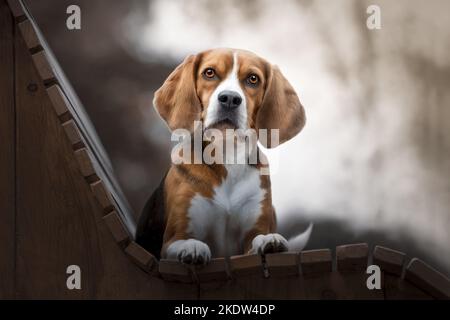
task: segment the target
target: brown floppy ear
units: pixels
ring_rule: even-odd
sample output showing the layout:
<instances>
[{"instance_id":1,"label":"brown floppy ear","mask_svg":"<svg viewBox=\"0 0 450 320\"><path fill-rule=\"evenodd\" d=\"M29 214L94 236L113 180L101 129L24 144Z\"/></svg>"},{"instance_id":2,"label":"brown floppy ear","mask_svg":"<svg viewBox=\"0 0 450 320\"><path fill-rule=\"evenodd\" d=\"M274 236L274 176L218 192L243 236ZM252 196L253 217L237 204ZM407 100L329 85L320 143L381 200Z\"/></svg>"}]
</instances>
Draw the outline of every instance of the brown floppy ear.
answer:
<instances>
[{"instance_id":1,"label":"brown floppy ear","mask_svg":"<svg viewBox=\"0 0 450 320\"><path fill-rule=\"evenodd\" d=\"M201 114L201 106L200 101L196 93L196 75L198 64L199 56L194 55L190 55L171 73L162 86L155 93L153 102L154 106L160 115L166 122L168 126L172 131L181 128L193 131L195 120L200 120Z\"/></svg>"},{"instance_id":2,"label":"brown floppy ear","mask_svg":"<svg viewBox=\"0 0 450 320\"><path fill-rule=\"evenodd\" d=\"M268 66L268 79L265 94L262 104L258 111L256 118L256 130L267 129L267 139L259 140L264 146L270 148L278 146L271 143L271 129L279 129L279 144L291 139L301 131L305 124L306 118L304 109L300 102L296 93L290 84L282 74L277 66Z\"/></svg>"}]
</instances>

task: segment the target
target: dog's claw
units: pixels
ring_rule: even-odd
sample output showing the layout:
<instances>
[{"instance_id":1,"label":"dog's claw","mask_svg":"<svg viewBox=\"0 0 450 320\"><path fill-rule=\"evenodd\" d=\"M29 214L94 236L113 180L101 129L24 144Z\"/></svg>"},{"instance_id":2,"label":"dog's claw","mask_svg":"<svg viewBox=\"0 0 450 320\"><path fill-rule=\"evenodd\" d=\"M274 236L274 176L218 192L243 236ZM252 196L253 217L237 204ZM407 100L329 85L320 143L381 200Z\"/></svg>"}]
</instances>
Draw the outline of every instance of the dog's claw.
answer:
<instances>
[{"instance_id":1,"label":"dog's claw","mask_svg":"<svg viewBox=\"0 0 450 320\"><path fill-rule=\"evenodd\" d=\"M210 262L211 256L210 250L208 246L204 243L198 240L192 239L186 240L180 240L175 244L176 248L172 248L179 251L176 256L179 261L184 264L193 265L204 265Z\"/></svg>"}]
</instances>

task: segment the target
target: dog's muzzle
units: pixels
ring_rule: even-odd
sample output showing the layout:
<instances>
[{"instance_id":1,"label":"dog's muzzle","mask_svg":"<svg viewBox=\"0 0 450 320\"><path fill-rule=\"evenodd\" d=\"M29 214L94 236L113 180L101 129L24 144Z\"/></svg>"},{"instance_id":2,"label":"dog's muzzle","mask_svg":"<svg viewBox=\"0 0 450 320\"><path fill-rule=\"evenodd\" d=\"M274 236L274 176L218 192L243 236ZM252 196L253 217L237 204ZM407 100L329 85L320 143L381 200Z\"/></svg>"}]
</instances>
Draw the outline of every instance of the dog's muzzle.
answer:
<instances>
[{"instance_id":1,"label":"dog's muzzle","mask_svg":"<svg viewBox=\"0 0 450 320\"><path fill-rule=\"evenodd\" d=\"M218 111L216 124L223 125L227 125L231 127L238 128L238 110L241 105L243 100L241 96L238 92L229 90L225 90L220 92L217 99L220 107Z\"/></svg>"},{"instance_id":2,"label":"dog's muzzle","mask_svg":"<svg viewBox=\"0 0 450 320\"><path fill-rule=\"evenodd\" d=\"M234 91L226 90L221 92L218 96L218 100L220 105L223 110L229 111L233 110L237 108L241 105L242 101L242 98L239 93L238 93Z\"/></svg>"}]
</instances>

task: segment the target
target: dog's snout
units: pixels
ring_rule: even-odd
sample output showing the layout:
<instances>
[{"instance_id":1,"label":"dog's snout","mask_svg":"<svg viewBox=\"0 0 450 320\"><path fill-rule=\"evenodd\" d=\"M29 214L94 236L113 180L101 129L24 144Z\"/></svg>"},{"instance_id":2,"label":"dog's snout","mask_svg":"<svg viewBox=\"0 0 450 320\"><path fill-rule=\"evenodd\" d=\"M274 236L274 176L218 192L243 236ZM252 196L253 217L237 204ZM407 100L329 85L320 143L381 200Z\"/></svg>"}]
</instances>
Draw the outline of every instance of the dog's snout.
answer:
<instances>
[{"instance_id":1,"label":"dog's snout","mask_svg":"<svg viewBox=\"0 0 450 320\"><path fill-rule=\"evenodd\" d=\"M220 104L223 108L230 109L234 109L240 106L242 102L242 98L239 93L233 91L225 90L227 91L223 91L218 95L218 99Z\"/></svg>"}]
</instances>

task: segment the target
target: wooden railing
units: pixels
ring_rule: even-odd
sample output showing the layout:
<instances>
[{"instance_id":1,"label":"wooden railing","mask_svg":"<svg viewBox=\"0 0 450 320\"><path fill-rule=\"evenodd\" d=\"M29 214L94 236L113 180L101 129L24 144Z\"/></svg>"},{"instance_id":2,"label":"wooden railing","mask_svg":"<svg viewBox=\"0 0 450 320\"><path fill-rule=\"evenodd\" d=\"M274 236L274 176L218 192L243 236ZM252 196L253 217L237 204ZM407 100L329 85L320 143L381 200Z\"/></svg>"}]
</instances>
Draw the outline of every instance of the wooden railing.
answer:
<instances>
[{"instance_id":1,"label":"wooden railing","mask_svg":"<svg viewBox=\"0 0 450 320\"><path fill-rule=\"evenodd\" d=\"M219 258L213 259L210 264L200 267L188 266L174 260L161 260L159 263L154 259L142 267L153 276L161 277L165 280L186 283L198 286L201 299L217 298L224 299L361 299L450 299L450 280L442 274L417 258L411 259L407 264L407 256L403 253L377 245L370 254L367 243L337 246L333 259L332 249L325 249L269 254L264 256L256 255L248 255L234 256L229 259ZM376 273L366 272L369 265L377 265L380 269L380 288L369 289L367 285L368 278Z\"/></svg>"}]
</instances>

